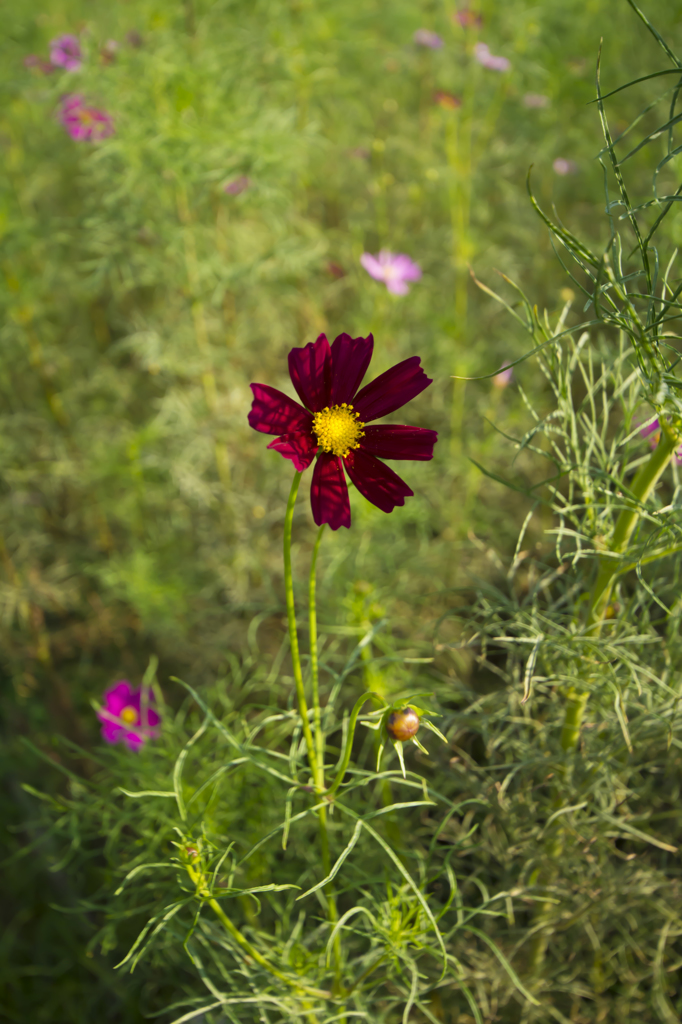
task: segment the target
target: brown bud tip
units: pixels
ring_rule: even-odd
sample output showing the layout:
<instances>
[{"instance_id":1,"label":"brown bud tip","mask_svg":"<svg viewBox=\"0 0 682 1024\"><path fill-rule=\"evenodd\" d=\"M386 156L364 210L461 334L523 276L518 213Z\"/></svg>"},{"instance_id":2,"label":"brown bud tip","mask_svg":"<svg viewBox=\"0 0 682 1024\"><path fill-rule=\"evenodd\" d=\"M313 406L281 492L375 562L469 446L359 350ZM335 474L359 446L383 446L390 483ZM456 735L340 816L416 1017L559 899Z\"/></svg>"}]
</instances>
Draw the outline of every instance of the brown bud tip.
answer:
<instances>
[{"instance_id":1,"label":"brown bud tip","mask_svg":"<svg viewBox=\"0 0 682 1024\"><path fill-rule=\"evenodd\" d=\"M392 739L399 741L404 741L409 739L417 733L420 723L419 717L413 709L408 707L400 711L395 711L390 714L387 721L387 730Z\"/></svg>"}]
</instances>

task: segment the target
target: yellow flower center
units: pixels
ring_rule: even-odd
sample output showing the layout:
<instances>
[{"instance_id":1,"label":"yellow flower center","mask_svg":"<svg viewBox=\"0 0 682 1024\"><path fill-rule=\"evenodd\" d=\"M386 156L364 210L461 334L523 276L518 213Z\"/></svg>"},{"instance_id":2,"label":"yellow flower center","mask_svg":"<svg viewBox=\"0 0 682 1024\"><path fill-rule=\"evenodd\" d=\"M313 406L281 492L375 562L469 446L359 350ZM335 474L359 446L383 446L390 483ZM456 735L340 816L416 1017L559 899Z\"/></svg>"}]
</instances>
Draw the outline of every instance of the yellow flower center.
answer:
<instances>
[{"instance_id":1,"label":"yellow flower center","mask_svg":"<svg viewBox=\"0 0 682 1024\"><path fill-rule=\"evenodd\" d=\"M136 709L131 706L127 706L122 709L120 716L121 720L130 725L136 724L138 717Z\"/></svg>"},{"instance_id":2,"label":"yellow flower center","mask_svg":"<svg viewBox=\"0 0 682 1024\"><path fill-rule=\"evenodd\" d=\"M82 109L78 111L78 116L81 122L84 126L88 126L94 122L94 118L91 112L86 109Z\"/></svg>"},{"instance_id":3,"label":"yellow flower center","mask_svg":"<svg viewBox=\"0 0 682 1024\"><path fill-rule=\"evenodd\" d=\"M360 440L364 435L364 424L359 421L359 413L355 412L350 404L342 403L325 409L314 414L313 423L313 430L317 436L320 447L325 451L344 457L348 455L351 449L359 448Z\"/></svg>"}]
</instances>

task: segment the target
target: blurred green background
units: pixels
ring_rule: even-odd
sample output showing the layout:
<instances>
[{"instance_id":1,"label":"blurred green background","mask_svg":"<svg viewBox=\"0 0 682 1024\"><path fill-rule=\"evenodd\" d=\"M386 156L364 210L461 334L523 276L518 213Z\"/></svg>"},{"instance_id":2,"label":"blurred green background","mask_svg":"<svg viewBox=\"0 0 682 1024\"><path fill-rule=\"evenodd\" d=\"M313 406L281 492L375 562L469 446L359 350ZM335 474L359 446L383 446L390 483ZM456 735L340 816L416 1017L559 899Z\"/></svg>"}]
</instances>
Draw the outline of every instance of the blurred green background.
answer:
<instances>
[{"instance_id":1,"label":"blurred green background","mask_svg":"<svg viewBox=\"0 0 682 1024\"><path fill-rule=\"evenodd\" d=\"M462 28L455 3L420 0L265 0L27 2L4 10L0 56L0 347L0 592L3 857L0 1016L12 1021L137 1021L139 985L166 986L164 979L121 979L85 950L92 921L56 910L87 895L87 879L61 870L49 836L38 834L21 781L44 782L41 765L19 741L23 734L57 760L56 733L88 749L99 740L92 702L117 677L138 682L152 652L160 658L162 686L173 673L206 688L246 653L270 663L284 637L280 532L292 468L246 425L252 379L290 391L285 354L322 333L376 336L372 376L416 353L435 383L404 412L407 422L439 430L435 459L404 468L416 496L388 517L353 494L353 527L326 537L320 563L321 619L354 629L385 613L402 645L420 650L434 640L435 625L478 579L495 579L513 548L529 503L483 477L470 458L508 476L514 449L491 425L512 433L529 422L521 388L543 405L543 382L531 363L519 366L510 385L457 379L490 374L527 349L517 325L477 289L469 271L496 289L502 270L554 316L571 296L567 279L525 194L529 165L540 201L597 248L606 241L598 117L593 100L596 57L602 35L605 90L660 66L659 54L624 0L485 0L471 6L482 26ZM79 93L114 118L115 134L97 145L71 140L56 116L62 95ZM406 253L424 269L408 296L395 298L361 269L359 256L383 248ZM48 71L26 57L48 57L51 38L78 33L85 57L80 71ZM304 487L295 525L297 562L306 565L315 535ZM680 3L669 2L649 11L672 45L680 44ZM471 54L478 39L512 63L504 74L483 68ZM525 484L541 471L525 454L514 462L514 479ZM636 110L625 93L611 107L616 131ZM436 50L414 43L420 27L439 33L444 45ZM535 517L526 544L543 549L540 517ZM656 158L649 154L636 169L644 189Z\"/></svg>"}]
</instances>

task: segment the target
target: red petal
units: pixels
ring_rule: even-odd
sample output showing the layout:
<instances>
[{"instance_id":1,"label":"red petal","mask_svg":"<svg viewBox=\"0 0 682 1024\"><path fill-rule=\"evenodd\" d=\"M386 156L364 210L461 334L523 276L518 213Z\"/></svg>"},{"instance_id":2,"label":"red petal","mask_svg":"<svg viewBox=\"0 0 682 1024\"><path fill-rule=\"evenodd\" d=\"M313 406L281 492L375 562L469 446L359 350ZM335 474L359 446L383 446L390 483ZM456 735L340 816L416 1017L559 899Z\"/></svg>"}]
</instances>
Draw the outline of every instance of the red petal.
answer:
<instances>
[{"instance_id":1,"label":"red petal","mask_svg":"<svg viewBox=\"0 0 682 1024\"><path fill-rule=\"evenodd\" d=\"M298 394L306 408L315 412L323 409L330 404L331 374L332 370L331 351L326 335L321 334L314 343L310 343L304 347L292 349L288 357L290 377Z\"/></svg>"},{"instance_id":2,"label":"red petal","mask_svg":"<svg viewBox=\"0 0 682 1024\"><path fill-rule=\"evenodd\" d=\"M364 435L360 443L361 449L379 458L401 460L427 461L433 458L433 449L438 437L436 431L410 426L377 425L366 427Z\"/></svg>"},{"instance_id":3,"label":"red petal","mask_svg":"<svg viewBox=\"0 0 682 1024\"><path fill-rule=\"evenodd\" d=\"M317 460L313 475L311 490L311 504L315 523L319 526L329 524L331 529L335 530L342 526L350 527L350 504L341 457L328 453L322 453Z\"/></svg>"},{"instance_id":4,"label":"red petal","mask_svg":"<svg viewBox=\"0 0 682 1024\"><path fill-rule=\"evenodd\" d=\"M420 357L411 357L389 369L363 388L355 398L353 405L364 423L387 415L401 407L422 392L433 381L425 375L420 365Z\"/></svg>"},{"instance_id":5,"label":"red petal","mask_svg":"<svg viewBox=\"0 0 682 1024\"><path fill-rule=\"evenodd\" d=\"M373 351L373 338L371 334L366 338L352 338L345 333L338 336L331 347L332 359L332 378L330 404L335 405L351 402L362 381L371 360Z\"/></svg>"},{"instance_id":6,"label":"red petal","mask_svg":"<svg viewBox=\"0 0 682 1024\"><path fill-rule=\"evenodd\" d=\"M254 395L254 400L248 416L248 422L253 429L268 434L281 434L312 429L312 418L309 413L293 400L278 390L266 385L254 383L250 385Z\"/></svg>"},{"instance_id":7,"label":"red petal","mask_svg":"<svg viewBox=\"0 0 682 1024\"><path fill-rule=\"evenodd\" d=\"M359 449L350 452L344 461L349 477L359 491L373 504L388 514L397 506L403 506L405 498L414 493L396 473L373 456Z\"/></svg>"},{"instance_id":8,"label":"red petal","mask_svg":"<svg viewBox=\"0 0 682 1024\"><path fill-rule=\"evenodd\" d=\"M301 472L308 468L312 461L319 445L310 433L289 433L275 439L266 447L276 450L284 457L292 460L297 471Z\"/></svg>"}]
</instances>

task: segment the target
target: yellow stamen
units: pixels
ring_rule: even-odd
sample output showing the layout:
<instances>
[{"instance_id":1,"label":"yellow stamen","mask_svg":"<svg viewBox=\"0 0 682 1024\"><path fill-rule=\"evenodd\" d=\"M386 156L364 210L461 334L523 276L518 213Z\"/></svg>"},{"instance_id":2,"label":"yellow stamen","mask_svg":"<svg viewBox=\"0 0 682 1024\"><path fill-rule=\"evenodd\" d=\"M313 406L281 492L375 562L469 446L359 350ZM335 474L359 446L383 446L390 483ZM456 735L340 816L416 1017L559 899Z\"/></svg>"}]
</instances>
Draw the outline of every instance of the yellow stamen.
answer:
<instances>
[{"instance_id":1,"label":"yellow stamen","mask_svg":"<svg viewBox=\"0 0 682 1024\"><path fill-rule=\"evenodd\" d=\"M313 423L313 430L317 436L320 447L325 451L344 457L348 455L351 449L357 449L360 445L360 440L364 435L364 424L359 421L359 413L353 411L353 406L343 403L325 409L314 414Z\"/></svg>"},{"instance_id":2,"label":"yellow stamen","mask_svg":"<svg viewBox=\"0 0 682 1024\"><path fill-rule=\"evenodd\" d=\"M136 709L131 706L127 706L122 709L120 716L121 720L130 725L137 724L138 716Z\"/></svg>"}]
</instances>

